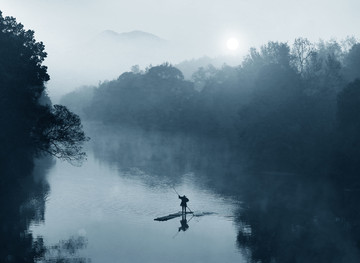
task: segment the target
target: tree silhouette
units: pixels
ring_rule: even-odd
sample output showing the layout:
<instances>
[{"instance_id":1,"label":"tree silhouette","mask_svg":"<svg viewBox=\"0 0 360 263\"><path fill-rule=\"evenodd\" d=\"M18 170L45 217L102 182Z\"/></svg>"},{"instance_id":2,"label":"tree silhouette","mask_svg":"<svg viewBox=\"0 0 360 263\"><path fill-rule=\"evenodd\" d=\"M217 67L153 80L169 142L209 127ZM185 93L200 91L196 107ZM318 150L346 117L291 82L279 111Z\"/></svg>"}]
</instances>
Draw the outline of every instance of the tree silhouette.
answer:
<instances>
[{"instance_id":1,"label":"tree silhouette","mask_svg":"<svg viewBox=\"0 0 360 263\"><path fill-rule=\"evenodd\" d=\"M3 128L0 132L0 138L2 145L0 152L0 157L13 153L15 159L17 154L26 152L30 157L36 152L44 151L61 158L69 160L81 160L85 155L81 151L82 143L87 139L82 131L79 117L72 113L62 106L51 106L45 92L45 84L50 78L47 72L47 67L42 64L47 55L44 44L35 40L34 31L26 30L21 23L17 23L14 17L3 17L0 10L0 122Z\"/></svg>"},{"instance_id":2,"label":"tree silhouette","mask_svg":"<svg viewBox=\"0 0 360 263\"><path fill-rule=\"evenodd\" d=\"M81 143L89 139L82 130L82 125L79 116L69 111L65 106L59 105L55 105L51 111L47 111L38 121L37 125L35 126L32 134L37 147L41 150L61 159L67 160L71 162L77 162L82 161L86 154L82 150Z\"/></svg>"},{"instance_id":3,"label":"tree silhouette","mask_svg":"<svg viewBox=\"0 0 360 263\"><path fill-rule=\"evenodd\" d=\"M308 68L309 62L314 51L314 46L308 39L304 38L296 38L294 42L291 52L292 56L292 63L299 73L303 76L308 72Z\"/></svg>"}]
</instances>

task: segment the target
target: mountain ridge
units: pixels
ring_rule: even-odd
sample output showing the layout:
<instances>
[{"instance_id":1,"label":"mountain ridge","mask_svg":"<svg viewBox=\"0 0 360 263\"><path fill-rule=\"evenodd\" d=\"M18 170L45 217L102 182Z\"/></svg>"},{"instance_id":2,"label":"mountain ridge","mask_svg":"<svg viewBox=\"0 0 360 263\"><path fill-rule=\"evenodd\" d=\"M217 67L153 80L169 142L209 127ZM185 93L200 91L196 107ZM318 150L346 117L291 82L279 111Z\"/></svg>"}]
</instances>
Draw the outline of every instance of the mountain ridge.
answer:
<instances>
[{"instance_id":1,"label":"mountain ridge","mask_svg":"<svg viewBox=\"0 0 360 263\"><path fill-rule=\"evenodd\" d=\"M111 30L105 30L98 34L98 37L103 38L110 38L118 41L122 41L127 40L127 41L138 40L147 40L159 42L166 42L166 40L159 37L155 35L154 34L139 30L135 30L127 32L123 32L119 33L115 31Z\"/></svg>"}]
</instances>

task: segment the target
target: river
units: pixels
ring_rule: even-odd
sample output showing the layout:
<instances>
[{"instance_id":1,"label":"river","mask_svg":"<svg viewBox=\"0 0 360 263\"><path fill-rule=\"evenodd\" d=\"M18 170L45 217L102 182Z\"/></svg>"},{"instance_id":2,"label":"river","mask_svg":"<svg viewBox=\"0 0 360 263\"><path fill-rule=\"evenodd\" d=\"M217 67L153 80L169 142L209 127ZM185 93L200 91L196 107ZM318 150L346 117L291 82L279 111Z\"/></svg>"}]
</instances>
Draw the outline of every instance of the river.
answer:
<instances>
[{"instance_id":1,"label":"river","mask_svg":"<svg viewBox=\"0 0 360 263\"><path fill-rule=\"evenodd\" d=\"M47 177L50 188L46 200L44 221L31 224L30 231L33 235L42 237L46 244L56 244L61 240L72 240L71 244L75 245L74 251L61 257L96 262L245 262L244 256L237 244L237 234L239 227L235 219L235 215L241 206L241 202L234 196L220 194L210 183L204 184L204 174L208 172L207 158L196 158L200 151L209 149L209 145L184 135L173 135L124 129L102 128L92 132L92 140L87 146L88 160L78 167L59 160L48 170ZM195 216L187 215L187 230L181 229L181 217L162 222L154 221L154 218L180 211L180 201L175 191L182 195L186 194L190 200L188 204ZM48 259L57 258L63 251L56 249L46 255ZM215 158L222 160L224 153L218 151Z\"/></svg>"},{"instance_id":2,"label":"river","mask_svg":"<svg viewBox=\"0 0 360 263\"><path fill-rule=\"evenodd\" d=\"M359 262L358 221L354 213L358 209L359 191L343 191L327 177L310 174L299 174L281 171L270 171L261 166L252 171L243 169L244 161L231 141L165 132L158 132L93 124L87 124L86 129L92 140L85 146L88 158L80 167L58 160L53 164L40 170L45 174L46 183L41 186L31 186L33 197L20 206L20 210L27 212L29 218L25 221L21 212L18 217L19 225L33 236L32 250L36 252L35 262L208 262ZM195 215L188 215L184 226L180 217L162 222L154 221L155 218L180 211L180 201L175 191L190 198L189 207ZM28 239L13 238L14 242L29 248ZM12 222L10 216L6 222Z\"/></svg>"}]
</instances>

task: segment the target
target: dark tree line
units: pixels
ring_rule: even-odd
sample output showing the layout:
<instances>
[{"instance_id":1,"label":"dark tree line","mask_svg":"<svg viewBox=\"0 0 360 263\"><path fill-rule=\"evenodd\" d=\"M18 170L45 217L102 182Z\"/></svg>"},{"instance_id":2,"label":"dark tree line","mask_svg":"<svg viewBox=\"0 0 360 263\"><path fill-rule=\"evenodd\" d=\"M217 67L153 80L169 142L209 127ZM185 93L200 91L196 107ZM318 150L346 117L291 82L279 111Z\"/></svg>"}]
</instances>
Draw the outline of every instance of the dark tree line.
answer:
<instances>
[{"instance_id":1,"label":"dark tree line","mask_svg":"<svg viewBox=\"0 0 360 263\"><path fill-rule=\"evenodd\" d=\"M2 126L0 137L2 144L0 151L1 163L9 157L27 156L31 157L46 152L63 159L76 160L81 160L84 156L81 150L81 144L86 140L79 117L69 111L63 106L58 105L52 106L50 101L45 92L45 84L50 78L47 72L47 67L42 64L47 55L44 49L44 44L35 40L33 31L24 29L22 23L17 23L14 17L3 17L0 12L0 122Z\"/></svg>"},{"instance_id":2,"label":"dark tree line","mask_svg":"<svg viewBox=\"0 0 360 263\"><path fill-rule=\"evenodd\" d=\"M191 122L191 114L193 111L193 98L194 94L193 89L193 84L189 81L184 80L183 74L177 69L167 64L151 68L145 73L141 73L127 72L123 74L116 80L102 83L99 89L96 89L92 100L86 111L90 119L99 119L106 123L121 123L129 125L134 125L151 129L158 129L171 130L178 129L185 130L187 125Z\"/></svg>"},{"instance_id":3,"label":"dark tree line","mask_svg":"<svg viewBox=\"0 0 360 263\"><path fill-rule=\"evenodd\" d=\"M334 163L338 166L357 163L360 155L356 153L356 132L360 130L356 125L356 117L360 110L356 101L359 96L357 92L360 75L360 44L354 39L350 38L340 44L336 41L313 43L303 38L297 38L291 46L286 43L270 42L259 49L252 48L241 65L236 67L224 66L219 69L213 67L199 68L193 75L192 80L186 80L179 70L167 63L141 71L137 69L123 74L116 80L103 82L93 93L93 98L84 108L86 118L114 124L138 126L144 128L196 134L216 138L226 138L247 157L246 164L253 168L257 167L263 170L292 171L327 171L334 168Z\"/></svg>"}]
</instances>

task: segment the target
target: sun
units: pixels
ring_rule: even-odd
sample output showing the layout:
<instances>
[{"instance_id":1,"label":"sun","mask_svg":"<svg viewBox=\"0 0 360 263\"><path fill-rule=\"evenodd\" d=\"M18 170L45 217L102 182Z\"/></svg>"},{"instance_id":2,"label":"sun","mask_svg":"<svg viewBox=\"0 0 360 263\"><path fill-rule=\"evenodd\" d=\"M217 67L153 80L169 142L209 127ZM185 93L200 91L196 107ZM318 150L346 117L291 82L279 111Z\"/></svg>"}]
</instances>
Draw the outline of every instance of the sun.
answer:
<instances>
[{"instance_id":1,"label":"sun","mask_svg":"<svg viewBox=\"0 0 360 263\"><path fill-rule=\"evenodd\" d=\"M226 45L228 49L232 51L236 51L239 47L239 43L238 39L237 39L233 37L232 37L228 39Z\"/></svg>"}]
</instances>

